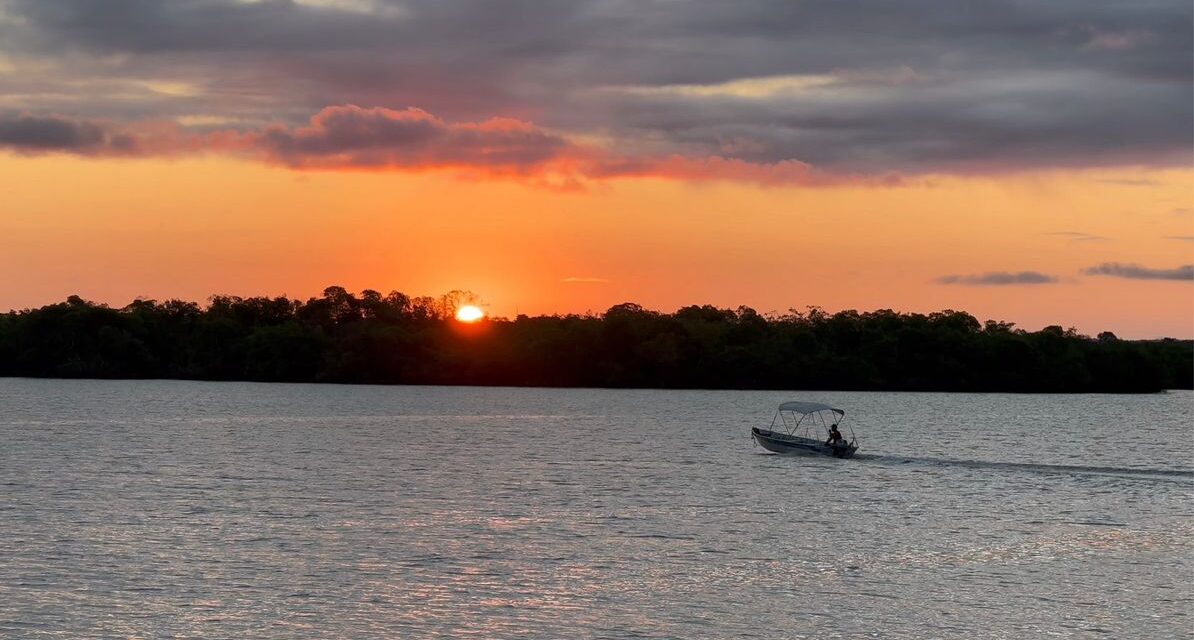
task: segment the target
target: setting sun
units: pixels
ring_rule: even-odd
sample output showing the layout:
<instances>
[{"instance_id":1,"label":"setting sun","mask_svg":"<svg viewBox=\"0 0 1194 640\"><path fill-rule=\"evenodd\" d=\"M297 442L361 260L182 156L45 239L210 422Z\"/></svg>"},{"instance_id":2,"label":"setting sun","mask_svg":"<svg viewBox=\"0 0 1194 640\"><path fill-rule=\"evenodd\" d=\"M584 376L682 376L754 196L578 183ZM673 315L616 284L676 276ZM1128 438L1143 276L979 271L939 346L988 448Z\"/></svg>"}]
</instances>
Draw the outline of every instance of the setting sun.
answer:
<instances>
[{"instance_id":1,"label":"setting sun","mask_svg":"<svg viewBox=\"0 0 1194 640\"><path fill-rule=\"evenodd\" d=\"M470 305L466 305L459 308L456 312L455 316L458 321L465 322L475 322L483 318L485 314L483 310L476 306Z\"/></svg>"}]
</instances>

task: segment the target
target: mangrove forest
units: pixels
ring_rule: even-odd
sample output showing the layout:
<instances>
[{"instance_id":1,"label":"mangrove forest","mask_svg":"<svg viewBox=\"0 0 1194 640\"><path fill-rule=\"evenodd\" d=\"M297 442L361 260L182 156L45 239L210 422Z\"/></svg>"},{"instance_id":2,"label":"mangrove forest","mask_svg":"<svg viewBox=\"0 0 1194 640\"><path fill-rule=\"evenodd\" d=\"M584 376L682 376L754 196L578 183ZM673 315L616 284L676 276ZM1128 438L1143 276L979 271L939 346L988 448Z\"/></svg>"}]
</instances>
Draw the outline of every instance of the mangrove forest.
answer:
<instances>
[{"instance_id":1,"label":"mangrove forest","mask_svg":"<svg viewBox=\"0 0 1194 640\"><path fill-rule=\"evenodd\" d=\"M1121 340L1108 331L1092 337L1056 325L1029 332L1002 321L980 321L966 312L948 310L926 314L881 311L828 313L817 308L764 315L746 307L687 306L671 314L653 311L632 303L618 304L599 314L496 318L462 324L452 314L470 294L455 291L437 298L330 287L315 298L213 296L206 305L183 301L137 300L119 309L72 296L62 303L0 314L0 376L114 378L145 378L350 383L644 388L794 389L1045 392L1141 392L1194 388L1194 343L1189 340Z\"/></svg>"}]
</instances>

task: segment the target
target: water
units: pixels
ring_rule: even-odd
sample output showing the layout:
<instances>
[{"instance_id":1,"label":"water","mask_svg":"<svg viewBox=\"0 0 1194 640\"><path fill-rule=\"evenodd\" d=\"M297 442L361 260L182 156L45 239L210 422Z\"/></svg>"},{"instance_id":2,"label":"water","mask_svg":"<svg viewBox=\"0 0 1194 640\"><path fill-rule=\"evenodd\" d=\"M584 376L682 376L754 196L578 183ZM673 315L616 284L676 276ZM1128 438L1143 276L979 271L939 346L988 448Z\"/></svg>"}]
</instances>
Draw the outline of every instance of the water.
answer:
<instances>
[{"instance_id":1,"label":"water","mask_svg":"<svg viewBox=\"0 0 1194 640\"><path fill-rule=\"evenodd\" d=\"M18 638L460 638L1022 638L1173 638L1194 630L1194 396L1187 392L1140 396L1077 396L572 390L272 385L232 383L0 380L0 636ZM751 446L749 427L768 423L778 402L797 397L842 405L863 440L857 460L781 457Z\"/></svg>"}]
</instances>

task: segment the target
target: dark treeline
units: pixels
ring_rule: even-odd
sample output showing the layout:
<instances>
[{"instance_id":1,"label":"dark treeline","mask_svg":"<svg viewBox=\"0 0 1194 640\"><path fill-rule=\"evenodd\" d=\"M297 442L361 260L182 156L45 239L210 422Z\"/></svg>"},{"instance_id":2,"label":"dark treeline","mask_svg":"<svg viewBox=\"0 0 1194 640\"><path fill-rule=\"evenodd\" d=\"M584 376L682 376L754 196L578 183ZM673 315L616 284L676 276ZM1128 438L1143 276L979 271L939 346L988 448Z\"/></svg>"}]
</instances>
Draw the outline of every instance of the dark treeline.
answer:
<instances>
[{"instance_id":1,"label":"dark treeline","mask_svg":"<svg viewBox=\"0 0 1194 640\"><path fill-rule=\"evenodd\" d=\"M1124 341L1107 332L1093 339L1056 326L1029 333L1004 322L980 321L965 312L946 311L924 315L887 311L826 313L818 309L764 317L750 308L685 307L672 314L653 312L634 304L619 304L601 314L491 319L467 326L454 320L451 312L470 295L457 291L436 299L365 291L356 296L340 287L329 287L322 296L303 301L280 298L215 296L206 309L192 302L139 300L119 310L73 297L62 303L0 315L0 376L130 378L538 386L989 391L1038 392L1145 392L1171 388L1194 388L1194 343L1188 340Z\"/></svg>"}]
</instances>

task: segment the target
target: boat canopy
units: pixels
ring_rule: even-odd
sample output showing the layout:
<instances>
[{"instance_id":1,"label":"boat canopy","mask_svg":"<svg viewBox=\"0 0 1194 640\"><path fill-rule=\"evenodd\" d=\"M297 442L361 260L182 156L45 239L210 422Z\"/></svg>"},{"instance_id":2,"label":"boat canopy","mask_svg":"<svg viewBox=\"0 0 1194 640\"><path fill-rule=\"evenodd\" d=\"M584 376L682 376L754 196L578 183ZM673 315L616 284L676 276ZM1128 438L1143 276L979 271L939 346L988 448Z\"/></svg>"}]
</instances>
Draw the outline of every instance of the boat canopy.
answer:
<instances>
[{"instance_id":1,"label":"boat canopy","mask_svg":"<svg viewBox=\"0 0 1194 640\"><path fill-rule=\"evenodd\" d=\"M812 402L791 401L780 404L778 410L781 411L790 411L802 414L807 414L822 411L831 411L843 417L846 411L824 404Z\"/></svg>"}]
</instances>

